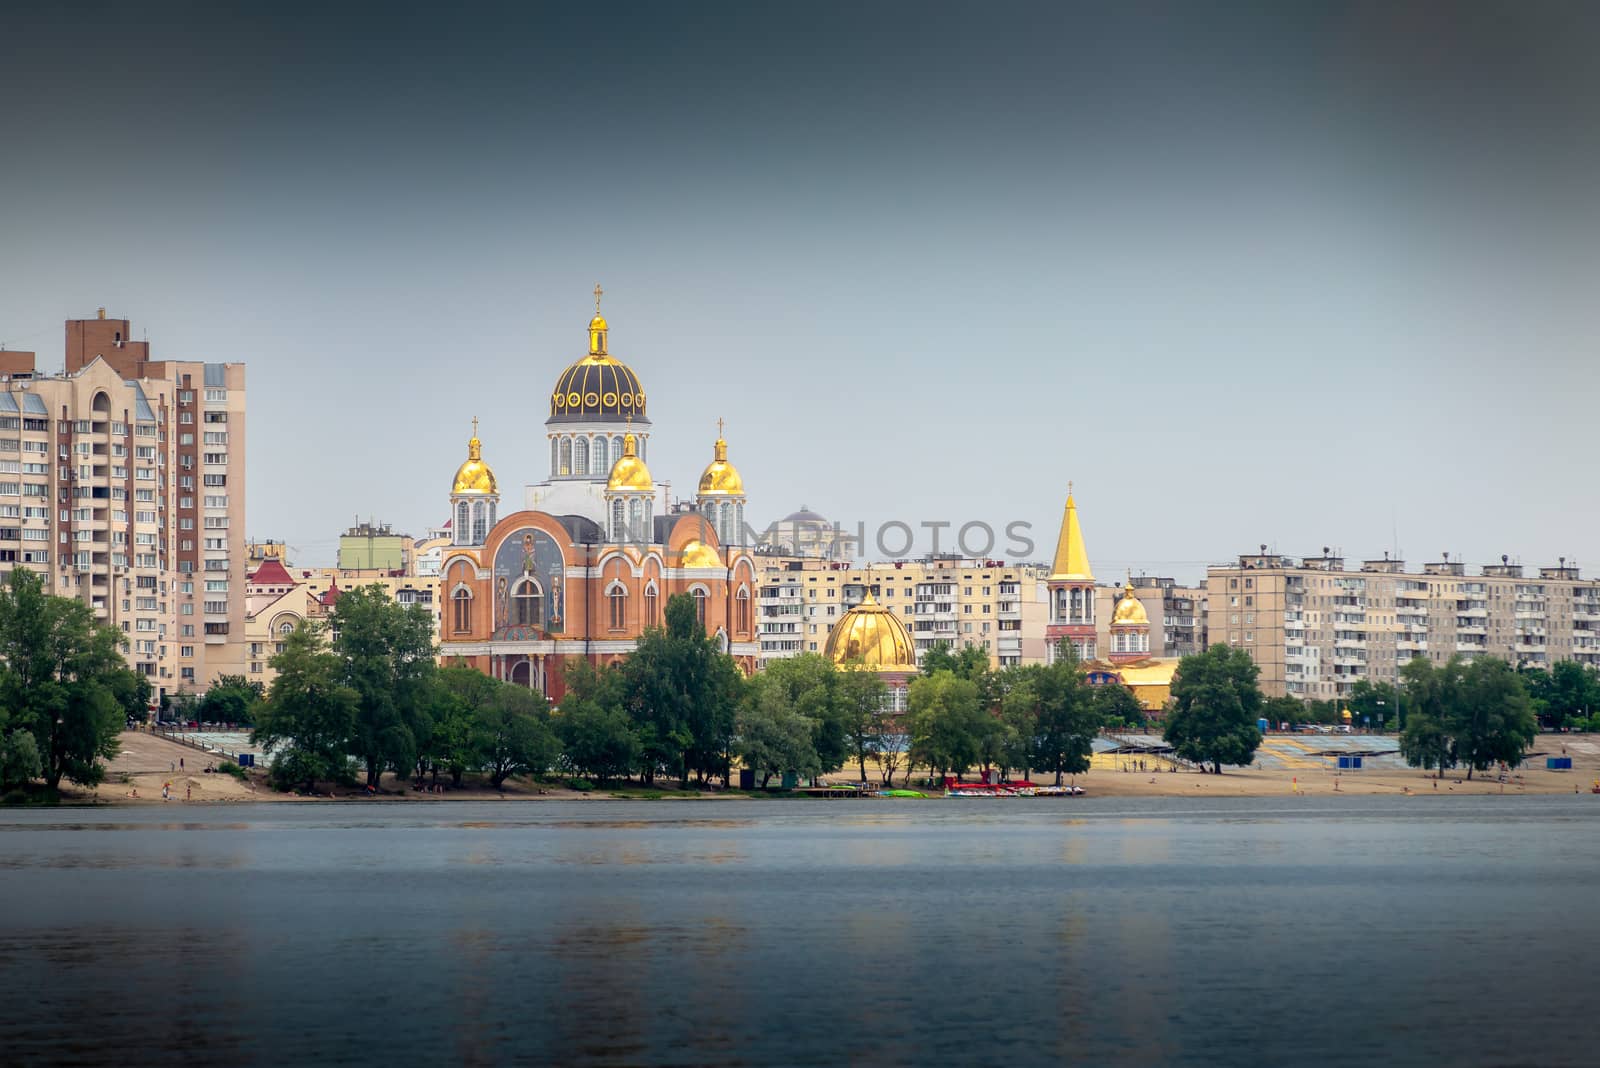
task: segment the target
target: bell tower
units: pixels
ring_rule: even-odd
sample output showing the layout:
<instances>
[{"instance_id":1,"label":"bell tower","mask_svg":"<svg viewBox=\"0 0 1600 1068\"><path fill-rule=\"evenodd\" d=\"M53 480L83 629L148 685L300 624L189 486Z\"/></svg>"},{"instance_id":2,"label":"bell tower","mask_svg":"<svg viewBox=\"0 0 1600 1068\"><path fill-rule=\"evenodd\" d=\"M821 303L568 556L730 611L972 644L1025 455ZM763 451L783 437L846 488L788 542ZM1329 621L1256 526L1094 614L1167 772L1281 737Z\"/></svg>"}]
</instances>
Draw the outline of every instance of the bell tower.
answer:
<instances>
[{"instance_id":1,"label":"bell tower","mask_svg":"<svg viewBox=\"0 0 1600 1068\"><path fill-rule=\"evenodd\" d=\"M1070 482L1051 574L1047 580L1049 611L1046 633L1048 659L1055 661L1057 644L1064 639L1070 641L1080 660L1091 660L1097 657L1095 619L1095 583L1080 527L1072 486Z\"/></svg>"}]
</instances>

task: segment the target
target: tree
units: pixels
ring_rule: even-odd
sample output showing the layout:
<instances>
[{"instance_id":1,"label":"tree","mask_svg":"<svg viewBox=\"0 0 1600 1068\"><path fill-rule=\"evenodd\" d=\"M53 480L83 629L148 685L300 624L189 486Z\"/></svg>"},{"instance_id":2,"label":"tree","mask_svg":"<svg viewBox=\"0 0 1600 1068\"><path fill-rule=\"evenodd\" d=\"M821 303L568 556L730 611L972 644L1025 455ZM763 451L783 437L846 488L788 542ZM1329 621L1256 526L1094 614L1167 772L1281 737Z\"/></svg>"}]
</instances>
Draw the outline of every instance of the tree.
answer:
<instances>
[{"instance_id":1,"label":"tree","mask_svg":"<svg viewBox=\"0 0 1600 1068\"><path fill-rule=\"evenodd\" d=\"M1353 686L1345 707L1351 712L1354 723L1372 725L1384 731L1392 720L1400 729L1404 727L1401 717L1404 711L1397 688L1389 683L1360 679ZM1344 722L1341 715L1339 722Z\"/></svg>"},{"instance_id":2,"label":"tree","mask_svg":"<svg viewBox=\"0 0 1600 1068\"><path fill-rule=\"evenodd\" d=\"M1281 723L1295 724L1307 721L1306 703L1290 695L1264 699L1261 709L1261 718L1265 718L1274 726Z\"/></svg>"},{"instance_id":3,"label":"tree","mask_svg":"<svg viewBox=\"0 0 1600 1068\"><path fill-rule=\"evenodd\" d=\"M1518 672L1540 718L1552 728L1559 730L1570 720L1580 721L1600 707L1600 675L1594 668L1572 661L1557 661L1548 671L1522 668Z\"/></svg>"},{"instance_id":4,"label":"tree","mask_svg":"<svg viewBox=\"0 0 1600 1068\"><path fill-rule=\"evenodd\" d=\"M1031 683L1038 699L1035 731L1031 743L1031 767L1053 773L1058 786L1065 774L1075 775L1089 770L1093 739L1100 722L1091 689L1086 680L1081 663L1069 642L1064 641L1059 644L1054 662L1037 670Z\"/></svg>"},{"instance_id":5,"label":"tree","mask_svg":"<svg viewBox=\"0 0 1600 1068\"><path fill-rule=\"evenodd\" d=\"M1509 664L1496 658L1483 657L1473 660L1464 673L1450 724L1456 757L1468 766L1468 780L1474 771L1483 771L1500 762L1512 767L1520 765L1526 750L1537 735L1537 720L1522 682Z\"/></svg>"},{"instance_id":6,"label":"tree","mask_svg":"<svg viewBox=\"0 0 1600 1068\"><path fill-rule=\"evenodd\" d=\"M995 720L980 706L978 684L947 671L914 679L909 687L907 720L911 761L942 772L954 771L959 776L977 760L985 733Z\"/></svg>"},{"instance_id":7,"label":"tree","mask_svg":"<svg viewBox=\"0 0 1600 1068\"><path fill-rule=\"evenodd\" d=\"M0 790L21 786L42 775L43 768L36 740L28 730L19 727L0 739Z\"/></svg>"},{"instance_id":8,"label":"tree","mask_svg":"<svg viewBox=\"0 0 1600 1068\"><path fill-rule=\"evenodd\" d=\"M261 682L247 680L243 675L221 675L216 678L199 703L198 712L204 721L237 724L247 726L253 723L256 709L266 693Z\"/></svg>"},{"instance_id":9,"label":"tree","mask_svg":"<svg viewBox=\"0 0 1600 1068\"><path fill-rule=\"evenodd\" d=\"M635 727L624 708L626 681L619 670L610 668L598 670L586 661L579 660L570 664L566 671L567 693L554 720L555 730L563 748L562 758L574 772L594 779L602 786L631 774L641 760L642 746Z\"/></svg>"},{"instance_id":10,"label":"tree","mask_svg":"<svg viewBox=\"0 0 1600 1068\"><path fill-rule=\"evenodd\" d=\"M1247 653L1219 643L1200 653L1182 658L1171 687L1174 705L1165 722L1164 738L1181 758L1203 765L1209 762L1215 774L1221 774L1222 764L1248 765L1263 737L1256 723L1263 703L1256 681L1258 670Z\"/></svg>"},{"instance_id":11,"label":"tree","mask_svg":"<svg viewBox=\"0 0 1600 1068\"><path fill-rule=\"evenodd\" d=\"M815 653L804 653L797 656L776 661L751 680L746 689L747 703L752 689L765 691L757 698L807 718L812 723L814 748L820 773L833 772L842 767L853 751L846 729L845 713L839 702L840 673L830 659Z\"/></svg>"},{"instance_id":12,"label":"tree","mask_svg":"<svg viewBox=\"0 0 1600 1068\"><path fill-rule=\"evenodd\" d=\"M704 633L692 596L676 593L666 601L665 628L648 628L624 664L628 710L639 726L644 753L644 778L652 782L657 768L675 770L686 787L691 772L697 772L702 781L709 772L725 773L743 680L734 661L719 649L715 640Z\"/></svg>"},{"instance_id":13,"label":"tree","mask_svg":"<svg viewBox=\"0 0 1600 1068\"><path fill-rule=\"evenodd\" d=\"M479 766L480 752L475 732L484 710L490 702L498 684L496 680L471 667L453 665L439 669L433 680L433 695L430 702L430 735L421 750L421 761L433 769L436 781L438 770L444 770L450 775L453 788L461 788L465 772Z\"/></svg>"},{"instance_id":14,"label":"tree","mask_svg":"<svg viewBox=\"0 0 1600 1068\"><path fill-rule=\"evenodd\" d=\"M765 789L774 774L816 775L822 767L815 746L815 720L796 711L781 682L775 684L750 686L738 714L736 730L736 751L746 767L761 776L761 788Z\"/></svg>"},{"instance_id":15,"label":"tree","mask_svg":"<svg viewBox=\"0 0 1600 1068\"><path fill-rule=\"evenodd\" d=\"M276 676L259 711L257 722L251 733L251 743L274 751L271 769L272 783L281 790L300 782L309 793L319 780L345 781L350 777L348 756L360 695L342 681L344 665L338 656L324 648L322 623L306 620L284 639L283 650L270 661Z\"/></svg>"},{"instance_id":16,"label":"tree","mask_svg":"<svg viewBox=\"0 0 1600 1068\"><path fill-rule=\"evenodd\" d=\"M473 732L480 765L488 772L491 784L499 791L505 782L512 775L547 772L559 754L559 745L549 723L549 705L544 695L536 691L509 683L492 680L495 685L486 703L481 709Z\"/></svg>"},{"instance_id":17,"label":"tree","mask_svg":"<svg viewBox=\"0 0 1600 1068\"><path fill-rule=\"evenodd\" d=\"M958 650L953 650L948 642L939 641L923 653L921 672L927 678L943 671L951 673L958 678L981 683L982 677L989 672L989 657L984 648L976 645L965 645Z\"/></svg>"},{"instance_id":18,"label":"tree","mask_svg":"<svg viewBox=\"0 0 1600 1068\"><path fill-rule=\"evenodd\" d=\"M1112 682L1093 687L1093 705L1100 725L1113 726L1125 725L1140 729L1146 725L1147 719L1143 705L1128 687L1119 683Z\"/></svg>"},{"instance_id":19,"label":"tree","mask_svg":"<svg viewBox=\"0 0 1600 1068\"><path fill-rule=\"evenodd\" d=\"M47 786L56 791L63 777L87 786L97 785L105 774L101 761L116 756L119 736L127 715L143 712L149 691L148 682L126 668L120 652L121 633L97 622L85 602L46 594L41 579L27 568L17 566L0 592L0 709L8 709L11 726L25 728L33 735Z\"/></svg>"},{"instance_id":20,"label":"tree","mask_svg":"<svg viewBox=\"0 0 1600 1068\"><path fill-rule=\"evenodd\" d=\"M1003 745L1002 762L1006 767L1018 769L1026 776L1031 773L1036 753L1039 717L1039 697L1036 678L1045 669L1038 665L1008 667L995 674L994 687L1000 709L1000 719L1003 726Z\"/></svg>"},{"instance_id":21,"label":"tree","mask_svg":"<svg viewBox=\"0 0 1600 1068\"><path fill-rule=\"evenodd\" d=\"M877 674L858 665L846 665L837 674L834 697L835 713L850 754L856 760L862 782L867 780L867 760L881 757L884 738L879 722L892 715L884 709L888 687Z\"/></svg>"},{"instance_id":22,"label":"tree","mask_svg":"<svg viewBox=\"0 0 1600 1068\"><path fill-rule=\"evenodd\" d=\"M333 608L329 622L333 636L333 651L341 658L343 681L359 694L352 750L365 763L368 786L377 787L382 772L391 767L404 775L415 766L419 747L429 736L427 697L434 667L431 616L422 605L403 606L394 601L381 585L374 584L344 592Z\"/></svg>"},{"instance_id":23,"label":"tree","mask_svg":"<svg viewBox=\"0 0 1600 1068\"><path fill-rule=\"evenodd\" d=\"M1400 752L1410 766L1433 770L1442 778L1444 770L1455 765L1450 721L1458 704L1463 666L1458 657L1453 657L1444 666L1436 668L1426 659L1414 658L1401 668L1403 700L1408 709L1406 722L1399 741Z\"/></svg>"}]
</instances>

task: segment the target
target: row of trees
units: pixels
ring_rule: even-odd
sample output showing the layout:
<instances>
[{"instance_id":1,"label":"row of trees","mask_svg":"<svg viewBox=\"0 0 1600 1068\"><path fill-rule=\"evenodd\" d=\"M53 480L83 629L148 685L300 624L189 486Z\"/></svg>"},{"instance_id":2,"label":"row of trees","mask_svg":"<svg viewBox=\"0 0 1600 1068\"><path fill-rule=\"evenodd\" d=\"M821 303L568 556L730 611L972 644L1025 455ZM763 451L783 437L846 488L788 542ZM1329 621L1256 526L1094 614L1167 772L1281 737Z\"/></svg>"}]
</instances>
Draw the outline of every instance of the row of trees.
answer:
<instances>
[{"instance_id":1,"label":"row of trees","mask_svg":"<svg viewBox=\"0 0 1600 1068\"><path fill-rule=\"evenodd\" d=\"M1441 778L1446 769L1465 765L1469 780L1474 771L1482 771L1500 763L1516 767L1539 730L1533 703L1521 676L1505 661L1484 657L1467 664L1456 657L1439 667L1424 659L1413 659L1401 669L1405 700L1409 707L1400 742L1401 752L1411 766L1437 770Z\"/></svg>"},{"instance_id":2,"label":"row of trees","mask_svg":"<svg viewBox=\"0 0 1600 1068\"><path fill-rule=\"evenodd\" d=\"M130 716L143 717L151 691L147 679L127 667L121 653L123 638L117 629L98 622L84 601L47 594L38 575L18 566L0 590L0 788L17 788L40 778L52 792L66 779L90 787L104 779L104 761L117 755L119 734Z\"/></svg>"}]
</instances>

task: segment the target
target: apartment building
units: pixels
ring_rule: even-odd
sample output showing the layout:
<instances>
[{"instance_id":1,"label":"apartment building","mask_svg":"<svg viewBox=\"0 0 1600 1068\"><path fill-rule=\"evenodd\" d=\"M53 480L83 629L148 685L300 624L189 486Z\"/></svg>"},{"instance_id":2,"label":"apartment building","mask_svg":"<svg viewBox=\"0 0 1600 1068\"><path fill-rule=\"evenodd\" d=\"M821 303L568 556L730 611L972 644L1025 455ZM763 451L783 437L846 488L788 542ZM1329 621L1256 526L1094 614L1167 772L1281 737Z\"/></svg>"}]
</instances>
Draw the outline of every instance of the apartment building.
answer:
<instances>
[{"instance_id":1,"label":"apartment building","mask_svg":"<svg viewBox=\"0 0 1600 1068\"><path fill-rule=\"evenodd\" d=\"M1394 683L1403 664L1418 656L1440 663L1457 654L1468 660L1487 655L1539 668L1566 658L1600 667L1600 581L1586 580L1565 559L1531 573L1505 556L1496 564L1471 566L1448 557L1424 565L1421 572L1406 572L1403 561L1383 557L1348 567L1343 557L1326 550L1322 556L1295 558L1265 552L1239 556L1238 563L1207 569L1208 638L1247 650L1260 668L1260 684L1267 695L1322 699L1346 697L1357 680Z\"/></svg>"},{"instance_id":2,"label":"apartment building","mask_svg":"<svg viewBox=\"0 0 1600 1068\"><path fill-rule=\"evenodd\" d=\"M38 571L54 594L81 598L101 620L125 632L129 665L148 677L157 693L201 689L217 674L241 672L244 607L244 365L151 360L148 341L133 341L130 321L107 319L102 308L96 319L67 321L64 370L44 374L33 352L0 353L0 571L20 564Z\"/></svg>"},{"instance_id":3,"label":"apartment building","mask_svg":"<svg viewBox=\"0 0 1600 1068\"><path fill-rule=\"evenodd\" d=\"M1046 602L1043 571L1029 566L948 556L932 556L865 567L832 560L756 554L758 570L757 637L761 663L824 649L830 629L869 592L904 624L912 636L918 661L927 650L941 643L957 648L970 645L985 649L995 667L1044 662Z\"/></svg>"}]
</instances>

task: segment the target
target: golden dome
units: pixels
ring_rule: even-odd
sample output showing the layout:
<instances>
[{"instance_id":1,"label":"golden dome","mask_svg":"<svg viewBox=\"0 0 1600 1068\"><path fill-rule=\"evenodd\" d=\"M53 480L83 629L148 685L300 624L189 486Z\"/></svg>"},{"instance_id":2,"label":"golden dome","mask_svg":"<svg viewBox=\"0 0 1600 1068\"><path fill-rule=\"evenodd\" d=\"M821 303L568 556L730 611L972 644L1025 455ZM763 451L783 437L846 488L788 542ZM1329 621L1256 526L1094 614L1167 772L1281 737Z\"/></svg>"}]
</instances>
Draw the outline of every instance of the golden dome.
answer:
<instances>
[{"instance_id":1,"label":"golden dome","mask_svg":"<svg viewBox=\"0 0 1600 1068\"><path fill-rule=\"evenodd\" d=\"M606 489L614 491L634 491L653 492L653 481L645 463L637 454L637 438L630 432L624 436L624 452L613 464Z\"/></svg>"},{"instance_id":2,"label":"golden dome","mask_svg":"<svg viewBox=\"0 0 1600 1068\"><path fill-rule=\"evenodd\" d=\"M477 418L472 421L474 425L474 433L468 444L468 459L458 468L453 485L452 494L472 493L497 494L497 481L491 469L482 459L481 441L477 436Z\"/></svg>"},{"instance_id":3,"label":"golden dome","mask_svg":"<svg viewBox=\"0 0 1600 1068\"><path fill-rule=\"evenodd\" d=\"M916 671L916 665L913 641L904 623L868 593L863 601L845 614L830 631L824 650L825 655L835 663L858 662L871 669Z\"/></svg>"},{"instance_id":4,"label":"golden dome","mask_svg":"<svg viewBox=\"0 0 1600 1068\"><path fill-rule=\"evenodd\" d=\"M568 367L559 378L551 397L550 416L570 418L622 416L644 417L646 408L646 399L639 380L631 368L610 356L607 351L608 323L598 312L599 289L597 285L597 308L588 328L589 346L588 354Z\"/></svg>"},{"instance_id":5,"label":"golden dome","mask_svg":"<svg viewBox=\"0 0 1600 1068\"><path fill-rule=\"evenodd\" d=\"M1146 610L1139 599L1135 595L1133 587L1130 582L1124 587L1123 596L1116 606L1111 626L1148 625L1148 618Z\"/></svg>"},{"instance_id":6,"label":"golden dome","mask_svg":"<svg viewBox=\"0 0 1600 1068\"><path fill-rule=\"evenodd\" d=\"M744 492L742 479L737 470L727 459L727 444L721 435L721 422L719 419L719 436L714 445L714 460L705 469L700 479L697 491L699 495L719 495L742 496Z\"/></svg>"},{"instance_id":7,"label":"golden dome","mask_svg":"<svg viewBox=\"0 0 1600 1068\"><path fill-rule=\"evenodd\" d=\"M722 568L724 563L715 549L696 539L685 544L680 553L680 568Z\"/></svg>"}]
</instances>

